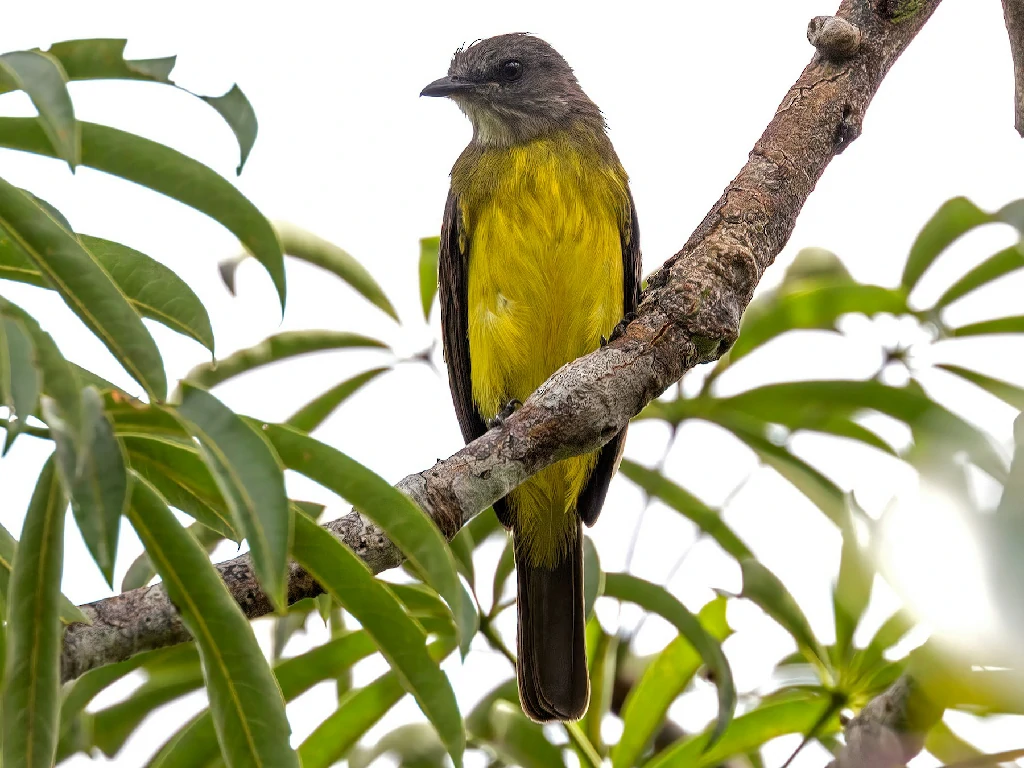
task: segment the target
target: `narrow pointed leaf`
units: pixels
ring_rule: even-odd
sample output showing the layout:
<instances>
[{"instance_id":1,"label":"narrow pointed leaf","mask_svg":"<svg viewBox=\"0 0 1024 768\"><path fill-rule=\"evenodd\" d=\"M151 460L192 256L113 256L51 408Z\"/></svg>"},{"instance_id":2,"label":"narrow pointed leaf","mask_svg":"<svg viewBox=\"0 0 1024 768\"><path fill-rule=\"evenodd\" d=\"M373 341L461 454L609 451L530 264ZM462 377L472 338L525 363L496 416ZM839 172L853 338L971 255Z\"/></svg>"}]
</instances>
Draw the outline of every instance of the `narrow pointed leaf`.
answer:
<instances>
[{"instance_id":1,"label":"narrow pointed leaf","mask_svg":"<svg viewBox=\"0 0 1024 768\"><path fill-rule=\"evenodd\" d=\"M583 556L584 564L584 618L587 622L592 615L597 598L604 594L605 579L604 572L601 566L599 555L591 537L585 535Z\"/></svg>"},{"instance_id":2,"label":"narrow pointed leaf","mask_svg":"<svg viewBox=\"0 0 1024 768\"><path fill-rule=\"evenodd\" d=\"M427 718L433 723L457 766L461 766L465 742L461 716L449 680L427 653L424 632L406 613L387 587L376 580L363 562L350 550L326 531L302 516L296 516L293 556L344 609L353 615L374 639L396 675L396 682L413 694ZM310 768L305 750L300 747L304 768Z\"/></svg>"},{"instance_id":3,"label":"narrow pointed leaf","mask_svg":"<svg viewBox=\"0 0 1024 768\"><path fill-rule=\"evenodd\" d=\"M954 338L968 337L981 335L1014 334L1024 333L1024 315L1001 317L969 324L955 328L949 329L949 335Z\"/></svg>"},{"instance_id":4,"label":"narrow pointed leaf","mask_svg":"<svg viewBox=\"0 0 1024 768\"><path fill-rule=\"evenodd\" d=\"M753 559L745 559L740 564L743 580L743 586L740 596L755 603L790 634L810 662L819 664L822 669L829 669L830 665L828 658L815 636L805 615L795 600L780 580L758 561Z\"/></svg>"},{"instance_id":5,"label":"narrow pointed leaf","mask_svg":"<svg viewBox=\"0 0 1024 768\"><path fill-rule=\"evenodd\" d=\"M842 545L839 572L832 596L834 621L836 633L835 652L842 659L848 658L852 648L853 637L870 600L874 578L874 571L858 540L853 506L847 511L847 518L842 527Z\"/></svg>"},{"instance_id":6,"label":"narrow pointed leaf","mask_svg":"<svg viewBox=\"0 0 1024 768\"><path fill-rule=\"evenodd\" d=\"M375 339L353 333L324 330L288 331L268 337L255 346L242 349L214 362L198 365L187 374L186 380L195 385L208 389L232 378L269 364L311 353L350 348L368 348L387 349L387 345Z\"/></svg>"},{"instance_id":7,"label":"narrow pointed leaf","mask_svg":"<svg viewBox=\"0 0 1024 768\"><path fill-rule=\"evenodd\" d=\"M284 426L266 425L265 432L287 468L298 472L333 491L354 505L385 532L420 572L426 582L444 598L456 620L460 639L472 634L474 615L466 613L456 563L447 542L438 527L410 498L378 476L340 452L310 437Z\"/></svg>"},{"instance_id":8,"label":"narrow pointed leaf","mask_svg":"<svg viewBox=\"0 0 1024 768\"><path fill-rule=\"evenodd\" d=\"M122 448L104 411L102 396L94 389L89 387L82 390L83 432L79 441L48 404L52 401L44 400L44 413L57 447L58 466L64 486L69 495L76 522L88 549L108 584L113 587L113 573L121 518L128 501L128 475Z\"/></svg>"},{"instance_id":9,"label":"narrow pointed leaf","mask_svg":"<svg viewBox=\"0 0 1024 768\"><path fill-rule=\"evenodd\" d=\"M738 559L746 558L751 556L750 550L723 520L718 510L713 509L659 472L624 459L620 466L620 472L650 495L660 500L694 523L701 532L711 537L729 554Z\"/></svg>"},{"instance_id":10,"label":"narrow pointed leaf","mask_svg":"<svg viewBox=\"0 0 1024 768\"><path fill-rule=\"evenodd\" d=\"M155 400L166 396L166 376L157 346L137 313L117 286L95 258L74 235L65 229L34 201L19 190L0 179L0 230L30 258L33 263L61 295L65 302L104 344L129 374L139 382Z\"/></svg>"},{"instance_id":11,"label":"narrow pointed leaf","mask_svg":"<svg viewBox=\"0 0 1024 768\"><path fill-rule=\"evenodd\" d=\"M644 764L646 768L668 768L672 766L686 766L690 768L706 768L719 765L728 758L758 750L762 745L779 736L795 733L807 733L817 722L830 703L819 697L815 697L762 705L753 711L736 718L721 739L714 743L707 733L679 741ZM837 722L835 718L827 726L825 732L834 732L837 728Z\"/></svg>"},{"instance_id":12,"label":"narrow pointed leaf","mask_svg":"<svg viewBox=\"0 0 1024 768\"><path fill-rule=\"evenodd\" d=\"M81 150L79 133L71 98L66 86L67 77L59 61L53 56L37 51L16 51L0 55L0 92L13 88L23 90L29 97L39 113L38 121L56 155L67 162L72 172L80 161Z\"/></svg>"},{"instance_id":13,"label":"narrow pointed leaf","mask_svg":"<svg viewBox=\"0 0 1024 768\"><path fill-rule=\"evenodd\" d=\"M994 396L1002 400L1014 408L1020 410L1024 409L1024 388L998 379L993 378L979 372L951 364L936 364L935 367L948 372L966 380L985 390Z\"/></svg>"},{"instance_id":14,"label":"narrow pointed leaf","mask_svg":"<svg viewBox=\"0 0 1024 768\"><path fill-rule=\"evenodd\" d=\"M225 179L208 167L164 145L106 126L80 121L82 136L82 164L128 180L162 193L210 216L235 234L246 248L266 268L272 279L283 307L285 296L285 278L282 251L273 228L256 207ZM29 118L0 118L0 146L50 156L54 155L39 127Z\"/></svg>"},{"instance_id":15,"label":"narrow pointed leaf","mask_svg":"<svg viewBox=\"0 0 1024 768\"><path fill-rule=\"evenodd\" d=\"M19 542L0 524L0 596L9 603L7 596L9 584ZM65 596L61 593L58 608L61 621L66 624L77 622L84 623L91 623L84 613Z\"/></svg>"},{"instance_id":16,"label":"narrow pointed leaf","mask_svg":"<svg viewBox=\"0 0 1024 768\"><path fill-rule=\"evenodd\" d=\"M50 768L54 761L59 734L61 625L59 619L59 602L63 560L64 517L67 504L51 456L42 469L30 502L7 593L7 618L8 628L2 713L3 763L7 768Z\"/></svg>"},{"instance_id":17,"label":"narrow pointed leaf","mask_svg":"<svg viewBox=\"0 0 1024 768\"><path fill-rule=\"evenodd\" d=\"M1011 272L1024 267L1024 253L1019 243L1001 251L990 257L953 283L940 297L934 305L935 309L943 308L973 291Z\"/></svg>"},{"instance_id":18,"label":"narrow pointed leaf","mask_svg":"<svg viewBox=\"0 0 1024 768\"><path fill-rule=\"evenodd\" d=\"M254 568L262 586L273 604L282 611L286 606L288 563L288 554L292 536L292 516L285 490L282 469L275 453L263 436L209 393L184 384L182 402L177 412L185 421L186 427L200 441L203 457L232 511L234 520L249 542Z\"/></svg>"},{"instance_id":19,"label":"narrow pointed leaf","mask_svg":"<svg viewBox=\"0 0 1024 768\"><path fill-rule=\"evenodd\" d=\"M954 241L974 228L993 221L994 217L978 208L975 204L963 197L958 197L945 202L924 226L912 245L901 279L901 285L908 292L913 289L923 274L939 255Z\"/></svg>"},{"instance_id":20,"label":"narrow pointed leaf","mask_svg":"<svg viewBox=\"0 0 1024 768\"><path fill-rule=\"evenodd\" d=\"M290 730L281 693L262 654L249 623L230 595L203 549L181 526L158 494L140 478L136 478L133 487L130 519L159 573L169 597L178 608L182 620L195 639L201 657L216 730L228 766L298 766L298 760L289 745Z\"/></svg>"},{"instance_id":21,"label":"narrow pointed leaf","mask_svg":"<svg viewBox=\"0 0 1024 768\"><path fill-rule=\"evenodd\" d=\"M17 420L8 426L3 452L7 452L17 436L25 427L27 417L36 412L41 386L41 378L35 362L36 354L32 340L27 329L19 319L0 315L0 404L8 408L9 416L16 416Z\"/></svg>"},{"instance_id":22,"label":"narrow pointed leaf","mask_svg":"<svg viewBox=\"0 0 1024 768\"><path fill-rule=\"evenodd\" d=\"M516 568L514 553L513 539L509 537L506 542L495 568L492 584L492 601L494 605L499 604L502 600L506 585L510 576Z\"/></svg>"},{"instance_id":23,"label":"narrow pointed leaf","mask_svg":"<svg viewBox=\"0 0 1024 768\"><path fill-rule=\"evenodd\" d=\"M718 692L719 710L715 726L710 737L710 743L717 742L733 718L737 697L730 667L718 642L682 603L662 587L625 573L606 573L605 594L621 601L633 602L645 610L660 615L676 627L697 651L709 670L713 673Z\"/></svg>"},{"instance_id":24,"label":"narrow pointed leaf","mask_svg":"<svg viewBox=\"0 0 1024 768\"><path fill-rule=\"evenodd\" d=\"M315 398L297 411L284 422L295 429L308 433L313 431L317 428L339 407L350 397L368 383L391 369L387 367L381 367L372 369L356 375L336 385Z\"/></svg>"},{"instance_id":25,"label":"narrow pointed leaf","mask_svg":"<svg viewBox=\"0 0 1024 768\"><path fill-rule=\"evenodd\" d=\"M405 692L399 676L394 670L383 675L363 688L349 692L341 701L337 710L319 725L300 746L298 751L303 768L328 768L347 753L364 733L401 699ZM436 663L451 653L455 647L453 640L440 640L431 644L425 652L429 651L428 663L436 667ZM456 766L461 766L461 751L452 757ZM451 744L445 743L450 755L452 749ZM458 725L461 732L461 720Z\"/></svg>"},{"instance_id":26,"label":"narrow pointed leaf","mask_svg":"<svg viewBox=\"0 0 1024 768\"><path fill-rule=\"evenodd\" d=\"M355 749L349 755L347 761L349 768L369 768L375 764L378 758L386 755L400 766L406 766L418 768L443 768L447 765L446 752L432 727L425 723L408 723L395 729L378 740L372 749Z\"/></svg>"},{"instance_id":27,"label":"narrow pointed leaf","mask_svg":"<svg viewBox=\"0 0 1024 768\"><path fill-rule=\"evenodd\" d=\"M145 586L157 575L152 562L147 553L143 552L131 565L123 577L120 589L124 592ZM188 526L187 530L207 554L211 553L224 538L220 533L211 529L200 523L193 523Z\"/></svg>"},{"instance_id":28,"label":"narrow pointed leaf","mask_svg":"<svg viewBox=\"0 0 1024 768\"><path fill-rule=\"evenodd\" d=\"M684 691L700 667L702 661L701 656L685 636L679 636L667 645L645 670L640 680L630 691L622 708L623 735L612 751L612 768L628 768L640 764L640 759L659 728L664 724L669 707ZM726 621L726 599L719 597L704 606L699 613L700 623L714 640L722 643L732 632Z\"/></svg>"},{"instance_id":29,"label":"narrow pointed leaf","mask_svg":"<svg viewBox=\"0 0 1024 768\"><path fill-rule=\"evenodd\" d=\"M421 301L424 319L429 321L433 304L438 288L438 268L440 241L438 236L424 238L420 240L419 275L419 284Z\"/></svg>"}]
</instances>

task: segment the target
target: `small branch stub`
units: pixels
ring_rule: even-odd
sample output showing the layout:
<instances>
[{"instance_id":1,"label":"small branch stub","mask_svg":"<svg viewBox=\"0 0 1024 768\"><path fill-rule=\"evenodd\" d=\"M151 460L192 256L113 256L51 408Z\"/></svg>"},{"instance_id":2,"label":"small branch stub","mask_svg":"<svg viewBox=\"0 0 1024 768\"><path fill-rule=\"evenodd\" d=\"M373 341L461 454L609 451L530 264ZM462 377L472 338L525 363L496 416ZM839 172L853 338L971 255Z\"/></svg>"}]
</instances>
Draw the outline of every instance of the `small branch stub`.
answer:
<instances>
[{"instance_id":1,"label":"small branch stub","mask_svg":"<svg viewBox=\"0 0 1024 768\"><path fill-rule=\"evenodd\" d=\"M834 16L819 16L814 18L808 23L807 38L823 57L832 61L840 61L850 58L859 50L862 39L862 33L858 27L845 19Z\"/></svg>"}]
</instances>

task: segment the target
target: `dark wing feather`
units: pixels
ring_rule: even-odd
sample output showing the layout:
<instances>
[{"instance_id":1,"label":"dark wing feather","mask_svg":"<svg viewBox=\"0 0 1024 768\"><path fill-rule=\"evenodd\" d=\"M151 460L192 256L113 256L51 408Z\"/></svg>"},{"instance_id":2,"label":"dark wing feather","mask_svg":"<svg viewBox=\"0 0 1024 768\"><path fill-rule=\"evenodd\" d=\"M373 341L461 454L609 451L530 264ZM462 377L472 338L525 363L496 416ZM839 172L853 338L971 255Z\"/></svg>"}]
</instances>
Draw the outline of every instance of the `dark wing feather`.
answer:
<instances>
[{"instance_id":1,"label":"dark wing feather","mask_svg":"<svg viewBox=\"0 0 1024 768\"><path fill-rule=\"evenodd\" d=\"M468 335L468 275L469 241L463 234L458 196L450 191L446 204L441 234L438 270L443 347L453 401L464 440L469 443L487 431L487 426L477 410L472 396L471 369ZM507 529L512 522L506 499L501 499L493 505L499 520Z\"/></svg>"},{"instance_id":2,"label":"dark wing feather","mask_svg":"<svg viewBox=\"0 0 1024 768\"><path fill-rule=\"evenodd\" d=\"M621 458L627 430L625 428L602 448L596 465L577 502L577 512L587 526L592 526L596 521L602 508L610 482ZM635 206L629 193L629 212L628 223L620 233L620 238L623 262L623 316L635 312L639 299L641 280L641 255L639 245L639 229Z\"/></svg>"}]
</instances>

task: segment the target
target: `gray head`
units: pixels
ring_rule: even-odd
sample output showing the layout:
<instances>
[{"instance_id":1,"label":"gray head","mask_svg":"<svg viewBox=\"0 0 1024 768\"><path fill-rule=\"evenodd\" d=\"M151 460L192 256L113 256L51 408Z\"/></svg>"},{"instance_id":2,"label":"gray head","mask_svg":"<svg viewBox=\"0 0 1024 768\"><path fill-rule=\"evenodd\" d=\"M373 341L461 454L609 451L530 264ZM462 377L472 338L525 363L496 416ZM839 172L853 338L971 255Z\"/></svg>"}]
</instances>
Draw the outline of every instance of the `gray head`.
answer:
<instances>
[{"instance_id":1,"label":"gray head","mask_svg":"<svg viewBox=\"0 0 1024 768\"><path fill-rule=\"evenodd\" d=\"M515 33L484 39L456 51L446 76L429 84L421 91L421 96L442 96L452 98L474 124L474 141L484 144L507 145L527 141L556 130L583 127L604 131L604 121L598 108L583 92L566 60L546 42L529 34Z\"/></svg>"}]
</instances>

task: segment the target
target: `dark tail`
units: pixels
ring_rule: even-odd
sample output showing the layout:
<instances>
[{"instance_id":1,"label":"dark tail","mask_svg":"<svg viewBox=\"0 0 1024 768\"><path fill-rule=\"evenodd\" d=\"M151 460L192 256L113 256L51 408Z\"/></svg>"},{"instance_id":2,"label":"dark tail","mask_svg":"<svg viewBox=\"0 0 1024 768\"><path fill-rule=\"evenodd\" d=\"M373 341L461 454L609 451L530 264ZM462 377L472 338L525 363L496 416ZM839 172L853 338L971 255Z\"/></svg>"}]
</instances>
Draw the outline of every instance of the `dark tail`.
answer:
<instances>
[{"instance_id":1,"label":"dark tail","mask_svg":"<svg viewBox=\"0 0 1024 768\"><path fill-rule=\"evenodd\" d=\"M524 713L537 722L578 720L586 711L589 700L589 685L585 641L583 588L582 530L578 521L576 537L560 562L552 569L529 565L517 542L516 559L518 579L518 679L520 698Z\"/></svg>"}]
</instances>

